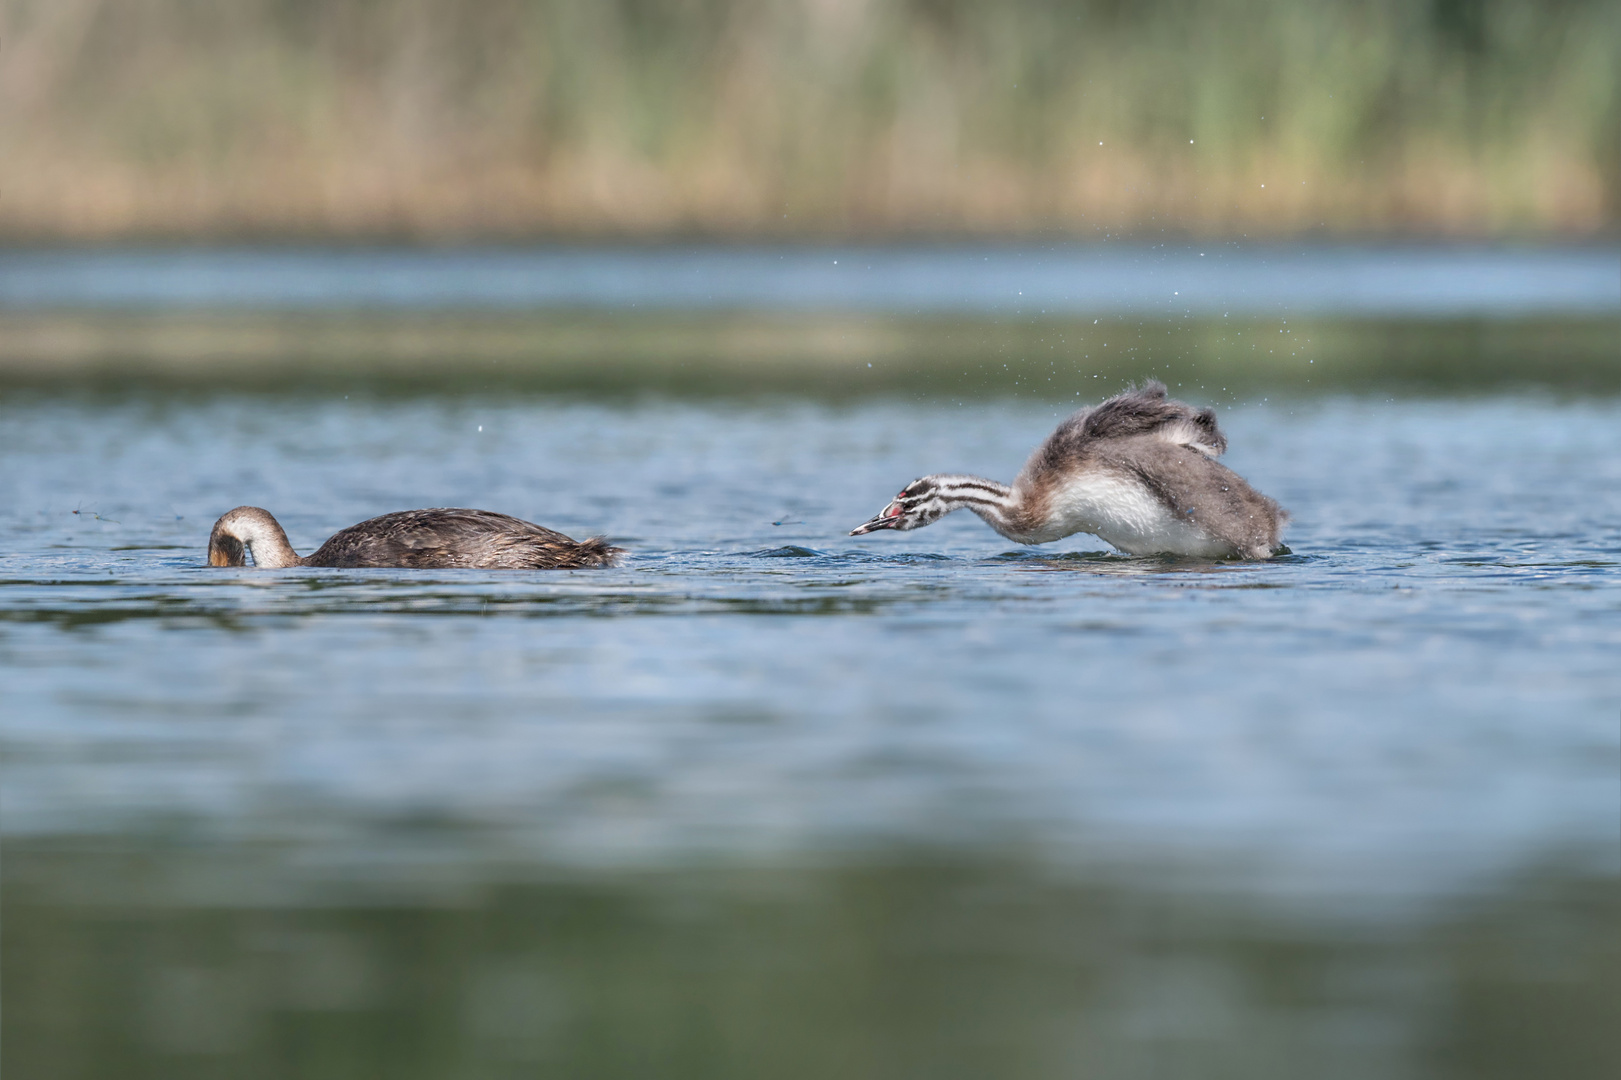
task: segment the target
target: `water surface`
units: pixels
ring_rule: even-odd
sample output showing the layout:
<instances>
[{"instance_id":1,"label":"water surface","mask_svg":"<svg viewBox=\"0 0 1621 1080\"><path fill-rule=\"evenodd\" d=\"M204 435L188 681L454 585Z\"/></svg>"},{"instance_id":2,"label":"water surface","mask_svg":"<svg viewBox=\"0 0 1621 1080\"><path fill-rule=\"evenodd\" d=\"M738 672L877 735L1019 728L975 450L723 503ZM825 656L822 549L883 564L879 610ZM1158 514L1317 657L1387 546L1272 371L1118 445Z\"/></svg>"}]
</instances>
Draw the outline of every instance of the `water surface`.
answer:
<instances>
[{"instance_id":1,"label":"water surface","mask_svg":"<svg viewBox=\"0 0 1621 1080\"><path fill-rule=\"evenodd\" d=\"M117 1061L157 1075L316 1071L390 1060L389 1075L644 1074L652 1060L695 1075L1137 1075L1163 1066L1191 1075L1483 1076L1520 1061L1567 1076L1602 1075L1614 1059L1599 1008L1617 979L1614 885L1621 862L1621 406L1615 399L1300 397L1224 408L1230 464L1293 511L1288 557L1249 565L1122 557L1084 535L1041 548L1015 548L966 514L909 535L844 536L919 473L962 469L1008 480L1065 406L1027 399L591 399L536 395L370 396L12 393L0 407L0 651L8 964L7 1064L30 1075L93 1075ZM631 552L620 570L554 573L211 569L201 564L213 517L242 502L272 509L306 553L342 525L406 506L473 505L518 514L577 535L604 532ZM1562 1019L1504 1029L1502 1012Z\"/></svg>"},{"instance_id":2,"label":"water surface","mask_svg":"<svg viewBox=\"0 0 1621 1080\"><path fill-rule=\"evenodd\" d=\"M944 246L716 247L712 246L393 249L109 249L0 251L0 308L248 308L285 310L590 309L829 311L928 314L1117 315L1337 316L1431 318L1614 315L1621 311L1621 251L1612 246L1538 246L1276 245L1212 242Z\"/></svg>"}]
</instances>

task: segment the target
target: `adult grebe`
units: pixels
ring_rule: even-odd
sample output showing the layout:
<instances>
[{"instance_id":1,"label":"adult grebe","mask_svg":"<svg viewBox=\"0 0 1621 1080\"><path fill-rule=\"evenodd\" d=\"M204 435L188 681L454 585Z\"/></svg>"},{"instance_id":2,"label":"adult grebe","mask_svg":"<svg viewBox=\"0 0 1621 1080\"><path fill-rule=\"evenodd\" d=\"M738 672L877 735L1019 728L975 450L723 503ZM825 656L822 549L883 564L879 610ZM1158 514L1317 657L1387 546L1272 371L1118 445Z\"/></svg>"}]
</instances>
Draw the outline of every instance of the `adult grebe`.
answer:
<instances>
[{"instance_id":1,"label":"adult grebe","mask_svg":"<svg viewBox=\"0 0 1621 1080\"><path fill-rule=\"evenodd\" d=\"M296 555L283 529L271 514L259 507L243 506L231 510L216 521L209 540L208 561L211 566L244 566L244 551L251 552L255 566L270 568L305 566L354 568L363 567L523 569L567 569L613 566L621 551L599 537L577 542L560 533L507 515L474 509L438 508L397 512L370 519L339 531L307 558Z\"/></svg>"},{"instance_id":2,"label":"adult grebe","mask_svg":"<svg viewBox=\"0 0 1621 1080\"><path fill-rule=\"evenodd\" d=\"M969 508L1000 534L1020 544L1047 543L1078 532L1091 533L1129 554L1172 554L1210 558L1267 559L1278 552L1280 529L1289 517L1274 500L1253 490L1242 478L1215 460L1227 447L1211 409L1198 410L1166 397L1165 385L1149 381L1066 419L1030 458L1011 488L995 481L964 475L929 475L908 484L879 515L850 532L854 536L885 529L910 530L931 524L954 509Z\"/></svg>"}]
</instances>

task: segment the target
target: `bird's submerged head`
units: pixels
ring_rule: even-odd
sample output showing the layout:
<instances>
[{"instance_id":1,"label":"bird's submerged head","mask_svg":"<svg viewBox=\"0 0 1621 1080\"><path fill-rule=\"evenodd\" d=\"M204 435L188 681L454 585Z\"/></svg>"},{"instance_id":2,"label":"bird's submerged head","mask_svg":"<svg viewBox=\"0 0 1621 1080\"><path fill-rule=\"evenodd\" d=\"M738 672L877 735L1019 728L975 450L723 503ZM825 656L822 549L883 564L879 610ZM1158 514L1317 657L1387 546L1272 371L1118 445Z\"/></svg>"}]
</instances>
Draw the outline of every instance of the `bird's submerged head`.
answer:
<instances>
[{"instance_id":1,"label":"bird's submerged head","mask_svg":"<svg viewBox=\"0 0 1621 1080\"><path fill-rule=\"evenodd\" d=\"M236 567L245 565L245 546L239 538L226 532L216 525L211 535L208 550L208 565L218 567Z\"/></svg>"},{"instance_id":2,"label":"bird's submerged head","mask_svg":"<svg viewBox=\"0 0 1621 1080\"><path fill-rule=\"evenodd\" d=\"M210 566L238 567L246 564L245 555L251 555L254 565L263 568L279 568L300 565L300 559L288 544L285 532L269 512L257 507L241 506L226 513L215 523L209 539L208 562Z\"/></svg>"},{"instance_id":3,"label":"bird's submerged head","mask_svg":"<svg viewBox=\"0 0 1621 1080\"><path fill-rule=\"evenodd\" d=\"M901 491L878 515L851 531L852 536L888 529L907 531L934 523L952 508L942 496L940 486L933 477L925 477L914 481Z\"/></svg>"}]
</instances>

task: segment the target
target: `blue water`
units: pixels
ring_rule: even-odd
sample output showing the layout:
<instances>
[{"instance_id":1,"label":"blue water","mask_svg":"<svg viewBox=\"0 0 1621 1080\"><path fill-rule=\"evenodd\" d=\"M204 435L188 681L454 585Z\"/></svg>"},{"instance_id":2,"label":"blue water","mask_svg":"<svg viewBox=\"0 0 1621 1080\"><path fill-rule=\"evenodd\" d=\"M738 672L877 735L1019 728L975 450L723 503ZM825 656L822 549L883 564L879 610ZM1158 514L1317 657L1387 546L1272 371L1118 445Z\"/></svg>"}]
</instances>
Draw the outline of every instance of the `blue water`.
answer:
<instances>
[{"instance_id":1,"label":"blue water","mask_svg":"<svg viewBox=\"0 0 1621 1080\"><path fill-rule=\"evenodd\" d=\"M832 310L893 313L1202 316L1508 317L1621 314L1621 250L1613 246L1533 247L1275 246L1214 241L1198 244L989 247L734 247L475 249L204 249L0 251L0 310L51 308L483 309L566 308L669 310Z\"/></svg>"},{"instance_id":2,"label":"blue water","mask_svg":"<svg viewBox=\"0 0 1621 1080\"><path fill-rule=\"evenodd\" d=\"M9 836L97 833L185 822L207 834L311 846L318 866L378 858L635 866L677 864L705 853L789 855L909 844L1018 846L1053 864L1139 866L1337 910L1429 903L1484 889L1542 858L1572 853L1615 870L1621 738L1621 408L1614 401L1309 399L1228 409L1232 465L1292 510L1291 556L1264 564L1217 564L1123 557L1084 535L1042 548L1014 548L967 514L907 535L844 536L914 475L949 468L1008 478L1061 412L1045 402L604 404L544 399L297 400L218 397L191 401L22 399L3 408L0 678L5 687L3 820ZM467 504L514 513L578 535L604 532L631 551L622 570L542 573L210 569L201 564L212 517L241 502L271 508L304 552L347 523L397 508ZM394 823L415 816L463 829L450 852Z\"/></svg>"}]
</instances>

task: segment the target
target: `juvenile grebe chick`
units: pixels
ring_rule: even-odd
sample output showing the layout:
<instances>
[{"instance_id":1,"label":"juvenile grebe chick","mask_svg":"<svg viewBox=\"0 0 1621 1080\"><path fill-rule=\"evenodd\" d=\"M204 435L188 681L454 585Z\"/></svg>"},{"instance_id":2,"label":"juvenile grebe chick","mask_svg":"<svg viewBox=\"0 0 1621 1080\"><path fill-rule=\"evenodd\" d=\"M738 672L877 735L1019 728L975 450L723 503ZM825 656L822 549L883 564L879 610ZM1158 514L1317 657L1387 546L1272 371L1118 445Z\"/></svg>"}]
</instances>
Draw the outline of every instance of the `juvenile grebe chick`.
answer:
<instances>
[{"instance_id":1,"label":"juvenile grebe chick","mask_svg":"<svg viewBox=\"0 0 1621 1080\"><path fill-rule=\"evenodd\" d=\"M215 522L209 541L209 566L244 566L244 552L251 553L255 566L270 568L304 566L354 568L367 567L416 568L566 569L612 567L621 551L598 536L579 542L552 530L503 514L474 509L436 508L391 513L358 523L335 534L310 556L300 557L292 548L283 529L269 511L245 505L229 511Z\"/></svg>"},{"instance_id":2,"label":"juvenile grebe chick","mask_svg":"<svg viewBox=\"0 0 1621 1080\"><path fill-rule=\"evenodd\" d=\"M1163 383L1152 380L1068 417L1029 459L1011 487L975 476L938 474L923 477L906 486L878 515L850 532L853 536L886 529L909 530L928 525L956 509L969 508L1005 538L1024 544L1048 543L1075 533L1091 533L1130 555L1171 554L1208 558L1267 559L1278 552L1280 532L1289 515L1272 499L1256 491L1242 478L1215 460L1227 447L1211 409L1198 410L1167 397Z\"/></svg>"}]
</instances>

